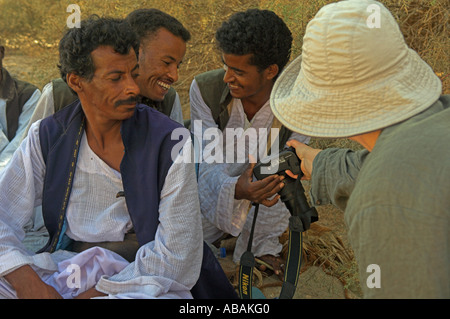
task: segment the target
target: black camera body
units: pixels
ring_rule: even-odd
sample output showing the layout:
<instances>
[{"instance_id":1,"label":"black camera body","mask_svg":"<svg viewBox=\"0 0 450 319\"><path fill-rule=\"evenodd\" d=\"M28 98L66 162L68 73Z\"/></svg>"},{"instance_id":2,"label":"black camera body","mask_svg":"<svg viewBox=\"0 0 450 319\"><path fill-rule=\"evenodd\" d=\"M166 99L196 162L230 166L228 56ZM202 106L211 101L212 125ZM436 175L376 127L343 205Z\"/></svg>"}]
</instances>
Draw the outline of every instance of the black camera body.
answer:
<instances>
[{"instance_id":1,"label":"black camera body","mask_svg":"<svg viewBox=\"0 0 450 319\"><path fill-rule=\"evenodd\" d=\"M280 153L266 157L261 161L256 164L254 168L254 174L257 179L261 180L271 175L277 174L280 175L289 176L284 172L289 169L293 174L298 175L298 178L302 178L303 174L300 167L301 162L296 153L294 148L290 147L283 150Z\"/></svg>"},{"instance_id":2,"label":"black camera body","mask_svg":"<svg viewBox=\"0 0 450 319\"><path fill-rule=\"evenodd\" d=\"M281 175L285 176L284 182L285 186L281 189L279 193L281 201L284 202L292 216L299 216L302 225L296 225L295 227L302 232L310 228L310 224L318 220L318 215L316 210L314 207L310 207L300 180L303 175L300 167L301 163L293 147L283 149L280 153L269 156L256 164L253 171L255 176L259 181L271 175ZM292 178L285 173L286 170L290 170L294 175L298 175L297 179Z\"/></svg>"}]
</instances>

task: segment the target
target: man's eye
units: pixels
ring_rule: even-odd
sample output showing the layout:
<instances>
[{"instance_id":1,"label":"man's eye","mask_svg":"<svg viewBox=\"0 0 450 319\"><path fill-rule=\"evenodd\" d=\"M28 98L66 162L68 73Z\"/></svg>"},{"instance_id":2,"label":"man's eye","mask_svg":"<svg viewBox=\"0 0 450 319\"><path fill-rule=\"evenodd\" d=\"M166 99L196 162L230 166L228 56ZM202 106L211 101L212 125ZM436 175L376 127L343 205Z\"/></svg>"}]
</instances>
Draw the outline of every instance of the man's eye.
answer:
<instances>
[{"instance_id":1,"label":"man's eye","mask_svg":"<svg viewBox=\"0 0 450 319\"><path fill-rule=\"evenodd\" d=\"M118 77L110 79L114 82L118 82L121 78L120 76Z\"/></svg>"},{"instance_id":2,"label":"man's eye","mask_svg":"<svg viewBox=\"0 0 450 319\"><path fill-rule=\"evenodd\" d=\"M135 78L139 77L140 74L139 73L135 73L131 75L133 76L131 77Z\"/></svg>"}]
</instances>

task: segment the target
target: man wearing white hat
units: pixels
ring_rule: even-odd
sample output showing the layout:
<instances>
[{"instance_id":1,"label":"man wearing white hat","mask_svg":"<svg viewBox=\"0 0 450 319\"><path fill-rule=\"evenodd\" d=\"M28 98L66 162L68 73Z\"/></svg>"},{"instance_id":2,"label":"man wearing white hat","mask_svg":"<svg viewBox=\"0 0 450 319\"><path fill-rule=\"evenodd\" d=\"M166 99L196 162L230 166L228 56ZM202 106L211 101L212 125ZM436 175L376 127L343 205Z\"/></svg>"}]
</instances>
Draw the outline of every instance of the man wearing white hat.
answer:
<instances>
[{"instance_id":1,"label":"man wearing white hat","mask_svg":"<svg viewBox=\"0 0 450 319\"><path fill-rule=\"evenodd\" d=\"M349 229L349 238L357 259L362 289L366 298L450 298L450 254L449 235L450 199L450 149L448 145L450 133L450 96L441 96L442 84L431 68L412 50L408 48L394 18L381 3L370 0L347 0L324 6L309 24L304 38L302 55L290 64L277 81L272 92L270 105L275 116L289 129L306 135L324 138L349 138L358 142L367 150L354 165L361 168L347 184L347 192L337 189L339 172L332 172L327 165L330 158L339 159L334 153L312 149L295 141L288 143L297 149L306 178L311 178L312 194L327 193L334 201L341 196L341 207L345 207L345 219ZM372 7L378 15L378 24L371 23ZM347 155L344 151L335 167L346 162Z\"/></svg>"}]
</instances>

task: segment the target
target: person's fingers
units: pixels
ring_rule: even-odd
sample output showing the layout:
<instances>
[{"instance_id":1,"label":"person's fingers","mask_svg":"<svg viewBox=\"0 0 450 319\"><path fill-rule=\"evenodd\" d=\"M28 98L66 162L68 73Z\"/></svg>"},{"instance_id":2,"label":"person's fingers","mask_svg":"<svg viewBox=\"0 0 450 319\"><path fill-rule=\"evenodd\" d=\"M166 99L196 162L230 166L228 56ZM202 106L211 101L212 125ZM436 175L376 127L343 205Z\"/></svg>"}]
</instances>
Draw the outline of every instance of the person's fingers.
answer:
<instances>
[{"instance_id":1,"label":"person's fingers","mask_svg":"<svg viewBox=\"0 0 450 319\"><path fill-rule=\"evenodd\" d=\"M288 176L292 178L297 179L298 177L299 176L294 174L289 170L287 170L285 171Z\"/></svg>"},{"instance_id":2,"label":"person's fingers","mask_svg":"<svg viewBox=\"0 0 450 319\"><path fill-rule=\"evenodd\" d=\"M283 181L285 178L284 176L272 175L260 181L256 181L252 183L252 192L260 201L271 197L280 191L284 185Z\"/></svg>"},{"instance_id":3,"label":"person's fingers","mask_svg":"<svg viewBox=\"0 0 450 319\"><path fill-rule=\"evenodd\" d=\"M294 139L287 141L286 145L290 147L294 147L297 151L297 149L301 150L306 148L309 147L305 144L298 141Z\"/></svg>"},{"instance_id":4,"label":"person's fingers","mask_svg":"<svg viewBox=\"0 0 450 319\"><path fill-rule=\"evenodd\" d=\"M273 198L274 199L268 200L270 199L265 199L260 203L263 205L267 207L271 207L275 205L278 201L280 199L280 195L278 195Z\"/></svg>"}]
</instances>

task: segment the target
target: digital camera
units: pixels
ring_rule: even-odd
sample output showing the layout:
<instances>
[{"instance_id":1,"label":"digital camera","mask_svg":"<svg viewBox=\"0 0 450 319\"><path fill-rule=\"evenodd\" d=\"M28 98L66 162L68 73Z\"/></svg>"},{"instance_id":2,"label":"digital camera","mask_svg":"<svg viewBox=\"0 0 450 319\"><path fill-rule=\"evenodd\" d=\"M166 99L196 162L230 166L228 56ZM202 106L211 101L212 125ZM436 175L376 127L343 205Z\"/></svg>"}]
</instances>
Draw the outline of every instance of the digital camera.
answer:
<instances>
[{"instance_id":1,"label":"digital camera","mask_svg":"<svg viewBox=\"0 0 450 319\"><path fill-rule=\"evenodd\" d=\"M281 201L285 203L286 206L292 215L299 215L303 225L300 225L301 231L305 231L310 228L310 224L318 220L318 215L316 209L310 206L306 197L304 189L300 180L303 175L300 166L301 166L301 162L296 153L294 148L290 147L282 150L280 153L272 155L260 161L255 165L253 173L258 180L261 180L271 175L281 175L285 176L284 182L285 186L281 189L279 193ZM292 178L286 174L285 170L290 170L294 175L298 175L297 179Z\"/></svg>"}]
</instances>

